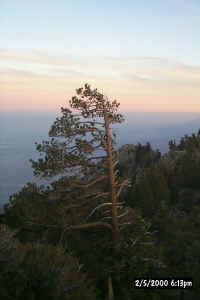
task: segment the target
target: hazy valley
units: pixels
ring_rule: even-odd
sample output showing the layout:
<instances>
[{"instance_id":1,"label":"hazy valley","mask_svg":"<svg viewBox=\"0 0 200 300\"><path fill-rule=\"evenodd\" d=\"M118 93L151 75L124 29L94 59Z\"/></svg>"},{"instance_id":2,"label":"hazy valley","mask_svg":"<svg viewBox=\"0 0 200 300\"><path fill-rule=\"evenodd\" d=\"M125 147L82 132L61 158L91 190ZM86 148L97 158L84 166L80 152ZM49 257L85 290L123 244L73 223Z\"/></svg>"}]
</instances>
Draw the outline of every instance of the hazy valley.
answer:
<instances>
[{"instance_id":1,"label":"hazy valley","mask_svg":"<svg viewBox=\"0 0 200 300\"><path fill-rule=\"evenodd\" d=\"M40 182L33 175L29 159L38 157L35 147L35 142L40 142L47 137L50 126L57 117L57 113L38 113L28 112L20 113L2 112L0 115L0 126L1 130L0 135L0 204L1 208L4 203L8 201L9 195L18 191L28 182ZM135 144L139 143L143 144L150 142L153 149L158 149L163 153L168 151L168 141L171 139L178 139L186 134L196 133L200 127L200 114L196 113L172 113L135 112L131 113L125 113L125 122L114 126L117 136L117 147L127 144Z\"/></svg>"}]
</instances>

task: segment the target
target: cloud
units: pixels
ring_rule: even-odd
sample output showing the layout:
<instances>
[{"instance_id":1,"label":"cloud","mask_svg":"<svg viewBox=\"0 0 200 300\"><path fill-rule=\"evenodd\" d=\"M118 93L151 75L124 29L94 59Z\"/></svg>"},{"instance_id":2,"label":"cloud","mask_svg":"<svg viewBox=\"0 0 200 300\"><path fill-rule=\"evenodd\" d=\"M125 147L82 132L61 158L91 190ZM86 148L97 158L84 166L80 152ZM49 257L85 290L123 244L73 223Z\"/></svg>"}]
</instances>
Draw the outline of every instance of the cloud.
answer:
<instances>
[{"instance_id":1,"label":"cloud","mask_svg":"<svg viewBox=\"0 0 200 300\"><path fill-rule=\"evenodd\" d=\"M87 82L93 86L103 91L109 96L119 99L123 99L122 104L123 108L137 106L135 107L155 108L166 109L167 105L171 105L175 107L175 98L179 105L183 103L186 110L187 104L186 97L190 98L191 107L200 111L200 103L196 101L200 95L200 66L192 66L166 58L158 57L76 57L67 54L57 55L36 51L28 52L0 49L0 60L2 67L0 71L1 75L0 86L0 93L4 95L4 104L12 106L11 103L15 102L19 102L19 107L23 102L26 107L26 99L31 97L32 106L36 106L45 107L44 99L52 103L52 107L58 105L55 103L63 104L62 99L74 94L75 89ZM180 101L185 98L184 102Z\"/></svg>"},{"instance_id":2,"label":"cloud","mask_svg":"<svg viewBox=\"0 0 200 300\"><path fill-rule=\"evenodd\" d=\"M49 55L49 54L34 50L30 52L16 50L0 49L0 58L7 59L7 60L25 62L34 63L56 65L68 65L72 63L73 63L71 57L67 56L68 55L60 57Z\"/></svg>"},{"instance_id":3,"label":"cloud","mask_svg":"<svg viewBox=\"0 0 200 300\"><path fill-rule=\"evenodd\" d=\"M118 79L125 80L129 78L134 81L151 81L158 82L165 81L173 83L177 82L186 84L190 84L194 79L194 83L198 82L200 75L200 66L191 66L165 58L153 57L129 57L125 58L121 57L106 57L98 59L94 57L73 58L69 56L61 55L63 56L55 56L35 51L31 54L18 51L17 52L5 50L0 50L0 58L7 58L7 66L12 66L12 64L21 71L27 72L28 71L37 74L56 77L63 76L70 77L70 76L82 79L85 78L97 78ZM6 63L4 60L4 64L6 67Z\"/></svg>"},{"instance_id":4,"label":"cloud","mask_svg":"<svg viewBox=\"0 0 200 300\"><path fill-rule=\"evenodd\" d=\"M192 66L166 58L158 57L92 57L75 57L71 55L54 55L35 50L29 53L20 51L14 51L4 49L0 49L0 60L4 60L4 63L17 65L18 64L23 65L26 70L30 68L36 68L38 73L42 69L48 72L54 72L61 75L88 75L90 74L95 75L99 74L99 76L114 75L124 72L128 70L130 73L136 70L135 76L143 77L140 73L144 73L148 77L152 78L152 74L157 72L157 74L164 73L169 74L169 72L175 74L174 72L184 73L190 75L200 75L200 66Z\"/></svg>"},{"instance_id":5,"label":"cloud","mask_svg":"<svg viewBox=\"0 0 200 300\"><path fill-rule=\"evenodd\" d=\"M135 81L144 81L145 83L150 82L157 84L162 84L166 83L173 86L178 85L192 86L192 85L197 87L200 83L200 66L194 66L186 65L182 63L174 61L168 59L158 58L141 58L137 61L141 61L139 62L135 69L133 68L128 72L124 73L124 76L129 79Z\"/></svg>"}]
</instances>

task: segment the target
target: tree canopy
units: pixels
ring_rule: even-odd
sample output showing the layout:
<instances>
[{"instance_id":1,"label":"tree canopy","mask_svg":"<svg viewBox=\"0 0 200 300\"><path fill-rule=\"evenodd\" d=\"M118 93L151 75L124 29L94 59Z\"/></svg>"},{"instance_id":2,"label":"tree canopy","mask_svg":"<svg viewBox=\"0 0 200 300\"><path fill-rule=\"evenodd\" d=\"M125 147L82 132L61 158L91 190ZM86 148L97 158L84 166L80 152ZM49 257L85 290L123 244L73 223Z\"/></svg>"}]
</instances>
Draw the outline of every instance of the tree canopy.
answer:
<instances>
[{"instance_id":1,"label":"tree canopy","mask_svg":"<svg viewBox=\"0 0 200 300\"><path fill-rule=\"evenodd\" d=\"M0 256L1 279L0 292L5 299L24 299L23 297L34 299L44 296L48 299L98 299L121 300L138 299L163 300L167 299L190 300L197 299L199 292L200 265L199 260L199 240L200 190L199 186L200 164L199 135L185 136L178 143L170 140L170 151L163 155L157 150L153 150L150 144L125 145L116 150L115 137L113 124L123 122L123 116L118 112L119 104L116 100L111 101L104 95L86 84L83 88L78 89L69 102L69 108L61 108L61 114L50 127L49 139L35 146L41 155L38 160L31 160L35 175L51 180L48 186L29 183L17 193L11 196L10 201L5 207L5 214L1 221L8 226L1 227ZM195 290L137 290L133 288L133 280L137 277L173 277L176 276L194 277ZM65 295L65 287L74 286Z\"/></svg>"}]
</instances>

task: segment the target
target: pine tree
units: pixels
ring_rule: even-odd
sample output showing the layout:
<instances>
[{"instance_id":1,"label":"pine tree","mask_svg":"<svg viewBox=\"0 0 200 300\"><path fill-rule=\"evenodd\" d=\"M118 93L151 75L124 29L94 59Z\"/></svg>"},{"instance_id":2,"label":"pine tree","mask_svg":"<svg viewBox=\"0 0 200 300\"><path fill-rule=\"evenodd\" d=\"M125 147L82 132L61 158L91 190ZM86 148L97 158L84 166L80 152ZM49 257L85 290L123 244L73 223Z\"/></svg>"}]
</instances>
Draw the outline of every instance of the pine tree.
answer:
<instances>
[{"instance_id":1,"label":"pine tree","mask_svg":"<svg viewBox=\"0 0 200 300\"><path fill-rule=\"evenodd\" d=\"M37 150L44 156L37 161L31 160L36 175L48 178L63 174L68 182L65 193L68 195L69 205L65 207L65 211L78 207L79 211L85 211L85 206L89 207L90 211L86 217L78 224L65 224L64 232L69 231L96 230L101 227L105 232L110 232L114 253L118 253L120 249L120 226L124 224L119 224L119 209L122 216L123 212L123 205L119 201L119 196L122 189L129 181L117 182L117 174L116 170L117 160L117 155L114 149L115 137L110 125L116 123L121 123L123 119L122 115L117 112L119 104L116 100L111 101L96 89L92 90L87 83L85 86L76 90L76 95L69 101L71 109L65 108L61 108L62 117L56 119L49 132L50 141L43 141L42 144L37 144ZM109 299L113 299L112 280L108 275Z\"/></svg>"}]
</instances>

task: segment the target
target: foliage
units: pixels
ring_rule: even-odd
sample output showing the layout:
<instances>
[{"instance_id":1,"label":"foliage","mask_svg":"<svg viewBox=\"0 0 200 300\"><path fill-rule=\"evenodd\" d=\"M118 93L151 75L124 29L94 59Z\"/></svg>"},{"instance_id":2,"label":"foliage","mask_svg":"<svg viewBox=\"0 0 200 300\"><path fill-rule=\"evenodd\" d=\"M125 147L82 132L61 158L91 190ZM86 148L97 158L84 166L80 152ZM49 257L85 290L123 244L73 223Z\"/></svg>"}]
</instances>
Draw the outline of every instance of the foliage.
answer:
<instances>
[{"instance_id":1,"label":"foliage","mask_svg":"<svg viewBox=\"0 0 200 300\"><path fill-rule=\"evenodd\" d=\"M146 267L141 269L140 273L145 273L149 266L155 258L155 251L149 250L154 246L152 237L146 235L147 229L139 213L135 213L129 208L125 206L125 202L120 197L122 189L128 184L128 180L118 176L116 172L117 154L114 148L114 136L110 127L111 124L123 122L123 118L117 111L119 104L115 101L111 102L95 89L91 89L89 85L77 90L77 96L72 97L70 104L73 111L62 107L62 116L56 119L49 133L51 140L37 144L37 149L41 154L41 158L37 161L32 161L32 165L37 176L57 178L49 188L39 187L29 184L19 193L14 195L6 209L6 222L14 227L20 228L18 236L22 242L28 241L67 245L80 260L91 276L96 278L96 282L100 286L103 281L104 298L106 293L107 280L113 280L115 295L120 294L119 280L123 280L126 287L120 290L127 290L127 278L132 276L139 269L141 264ZM148 253L148 260L144 263L143 259ZM23 233L30 230L32 235ZM124 265L128 272L125 276ZM144 242L143 247L139 245ZM134 253L132 249L134 244Z\"/></svg>"},{"instance_id":2,"label":"foliage","mask_svg":"<svg viewBox=\"0 0 200 300\"><path fill-rule=\"evenodd\" d=\"M0 230L0 259L1 263L0 282L0 291L1 299L25 300L26 299L56 299L54 300L65 299L69 300L78 299L97 299L97 295L96 290L92 284L87 278L86 274L80 271L81 267L77 259L66 253L64 249L50 245L37 243L33 244L29 243L24 245L17 241L14 236L16 234L12 232L6 227L1 225Z\"/></svg>"},{"instance_id":3,"label":"foliage","mask_svg":"<svg viewBox=\"0 0 200 300\"><path fill-rule=\"evenodd\" d=\"M119 171L122 177L130 177L134 179L134 181L138 171L139 173L142 168L142 170L150 167L151 166L160 159L161 155L161 154L157 149L156 151L152 150L151 146L148 142L146 145L141 145L140 143L136 145L134 145L128 144L124 145L120 148L118 152L119 162Z\"/></svg>"},{"instance_id":4,"label":"foliage","mask_svg":"<svg viewBox=\"0 0 200 300\"><path fill-rule=\"evenodd\" d=\"M110 125L114 123L122 122L123 118L117 111L119 104L115 101L111 102L95 89L91 89L88 84L77 90L77 95L73 97L70 103L72 110L62 108L62 116L56 119L49 132L51 139L36 145L42 157L37 161L31 161L36 175L54 179L48 187L27 184L20 192L11 196L10 202L5 208L4 222L16 231L4 230L0 244L2 264L2 283L0 292L6 295L6 289L11 290L9 286L24 287L21 281L27 282L23 276L35 284L37 290L43 281L50 290L52 286L57 286L54 290L56 299L65 299L66 295L62 294L61 281L66 287L71 275L75 283L80 282L80 293L88 299L96 299L96 291L87 278L93 278L93 285L101 291L100 299L108 298L108 281L114 291L114 299L149 299L153 300L178 299L191 300L199 298L200 256L199 222L200 218L200 135L185 136L178 142L170 141L170 152L164 155L152 149L149 143L145 145L124 145L118 152L114 150L115 138ZM183 276L194 277L196 288L192 291L134 290L131 285L135 277L145 277ZM81 297L74 289L67 299L77 299ZM43 285L40 292L45 294L49 292ZM35 299L35 294L30 294L29 299ZM85 291L82 286L85 279ZM33 287L28 282L25 286ZM36 277L41 278L39 284ZM79 262L77 271L77 257ZM6 267L9 273L5 273Z\"/></svg>"}]
</instances>

